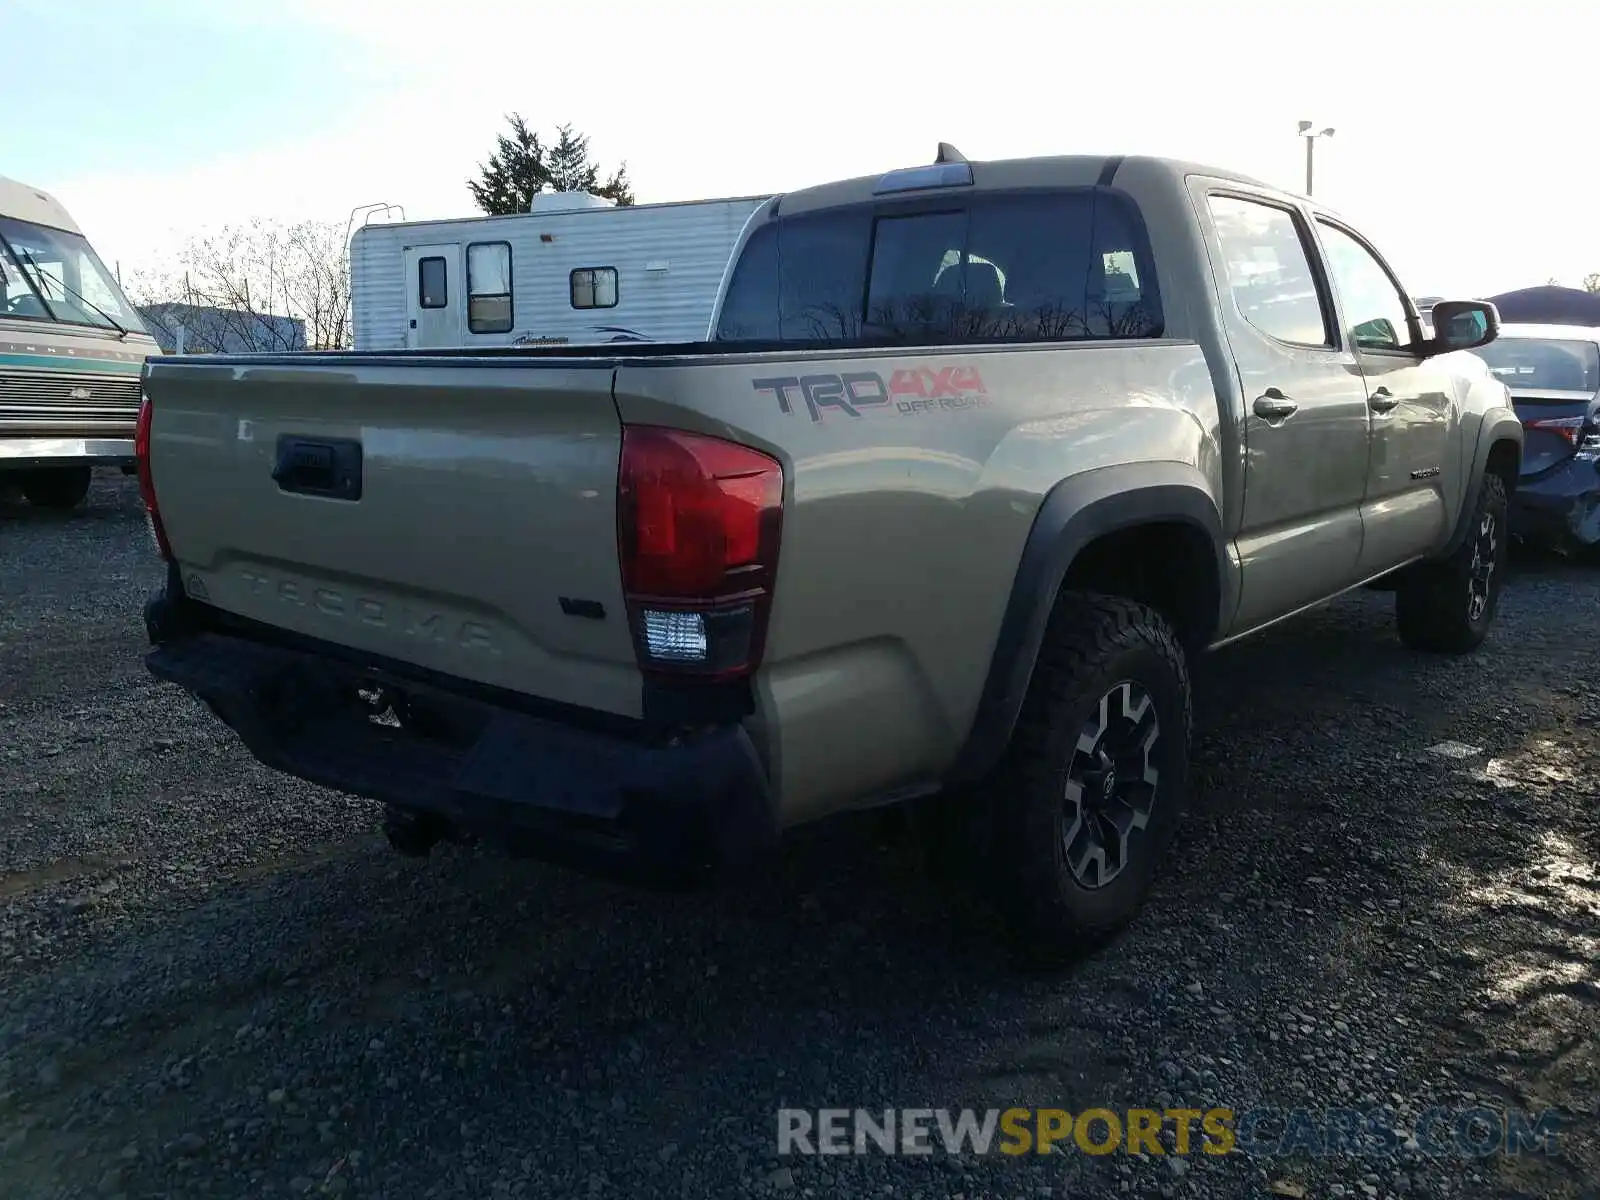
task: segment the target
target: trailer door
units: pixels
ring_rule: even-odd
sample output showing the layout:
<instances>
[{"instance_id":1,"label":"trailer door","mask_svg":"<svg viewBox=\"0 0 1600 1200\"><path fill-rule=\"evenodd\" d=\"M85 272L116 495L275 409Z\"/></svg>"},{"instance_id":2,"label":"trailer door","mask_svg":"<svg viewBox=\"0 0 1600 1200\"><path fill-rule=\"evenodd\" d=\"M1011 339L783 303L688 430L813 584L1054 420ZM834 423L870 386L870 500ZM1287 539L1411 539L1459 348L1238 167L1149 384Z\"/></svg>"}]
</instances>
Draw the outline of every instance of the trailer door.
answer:
<instances>
[{"instance_id":1,"label":"trailer door","mask_svg":"<svg viewBox=\"0 0 1600 1200\"><path fill-rule=\"evenodd\" d=\"M456 348L462 344L462 313L465 307L459 243L409 247L405 251L405 274L409 298L406 343L408 348Z\"/></svg>"}]
</instances>

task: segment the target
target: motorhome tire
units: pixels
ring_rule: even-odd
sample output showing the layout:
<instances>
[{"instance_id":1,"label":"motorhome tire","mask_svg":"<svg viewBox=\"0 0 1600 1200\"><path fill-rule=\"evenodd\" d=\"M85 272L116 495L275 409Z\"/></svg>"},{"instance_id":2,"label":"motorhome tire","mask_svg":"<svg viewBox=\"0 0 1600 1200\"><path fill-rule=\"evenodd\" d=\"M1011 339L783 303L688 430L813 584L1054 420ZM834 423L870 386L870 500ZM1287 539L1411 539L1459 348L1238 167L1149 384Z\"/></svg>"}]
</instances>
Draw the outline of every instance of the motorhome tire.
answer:
<instances>
[{"instance_id":1,"label":"motorhome tire","mask_svg":"<svg viewBox=\"0 0 1600 1200\"><path fill-rule=\"evenodd\" d=\"M83 501L91 485L92 473L88 466L81 467L39 468L25 472L19 481L21 490L30 504L39 508L61 511L73 509Z\"/></svg>"}]
</instances>

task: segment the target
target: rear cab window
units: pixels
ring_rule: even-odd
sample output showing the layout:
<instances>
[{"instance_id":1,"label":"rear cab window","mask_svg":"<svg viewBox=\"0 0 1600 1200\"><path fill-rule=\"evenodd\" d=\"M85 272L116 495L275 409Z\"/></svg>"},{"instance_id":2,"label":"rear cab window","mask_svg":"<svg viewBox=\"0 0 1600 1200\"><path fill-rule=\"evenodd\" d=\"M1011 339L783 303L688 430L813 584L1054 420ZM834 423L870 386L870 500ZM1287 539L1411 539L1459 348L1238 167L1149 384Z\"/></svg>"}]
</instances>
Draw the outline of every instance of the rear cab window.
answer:
<instances>
[{"instance_id":1,"label":"rear cab window","mask_svg":"<svg viewBox=\"0 0 1600 1200\"><path fill-rule=\"evenodd\" d=\"M740 255L719 316L715 340L810 344L937 344L1034 342L1160 337L1164 326L1144 222L1130 199L1109 187L928 197L779 217L753 232Z\"/></svg>"}]
</instances>

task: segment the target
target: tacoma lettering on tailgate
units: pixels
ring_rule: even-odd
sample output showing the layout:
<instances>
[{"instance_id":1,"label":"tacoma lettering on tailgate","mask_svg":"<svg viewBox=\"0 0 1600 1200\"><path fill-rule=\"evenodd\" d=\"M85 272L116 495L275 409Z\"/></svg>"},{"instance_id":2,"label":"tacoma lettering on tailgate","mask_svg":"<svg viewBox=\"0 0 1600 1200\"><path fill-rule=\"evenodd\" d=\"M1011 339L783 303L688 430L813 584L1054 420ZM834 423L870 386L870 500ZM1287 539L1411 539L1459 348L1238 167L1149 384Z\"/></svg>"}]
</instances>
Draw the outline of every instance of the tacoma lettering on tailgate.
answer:
<instances>
[{"instance_id":1,"label":"tacoma lettering on tailgate","mask_svg":"<svg viewBox=\"0 0 1600 1200\"><path fill-rule=\"evenodd\" d=\"M922 366L894 370L886 382L878 371L864 371L753 379L754 390L774 395L782 412L793 413L797 395L814 422L822 422L824 409L833 409L857 419L866 411L892 406L902 414L989 406L991 402L977 368L966 366Z\"/></svg>"},{"instance_id":2,"label":"tacoma lettering on tailgate","mask_svg":"<svg viewBox=\"0 0 1600 1200\"><path fill-rule=\"evenodd\" d=\"M288 579L275 579L251 570L241 570L240 574L253 595L271 595L280 603L303 609L310 608L329 617L355 621L380 628L396 631L408 638L499 655L500 651L490 627L483 622L458 618L444 613L412 608L400 603L379 600L321 585L311 585Z\"/></svg>"}]
</instances>

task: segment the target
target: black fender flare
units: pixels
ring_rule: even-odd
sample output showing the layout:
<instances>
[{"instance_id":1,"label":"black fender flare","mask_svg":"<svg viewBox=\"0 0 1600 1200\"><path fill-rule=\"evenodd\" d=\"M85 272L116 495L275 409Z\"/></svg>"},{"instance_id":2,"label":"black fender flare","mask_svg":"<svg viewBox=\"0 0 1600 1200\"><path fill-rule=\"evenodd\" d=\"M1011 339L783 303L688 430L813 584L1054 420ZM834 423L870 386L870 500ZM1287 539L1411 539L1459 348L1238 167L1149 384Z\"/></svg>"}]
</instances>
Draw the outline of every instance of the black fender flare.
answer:
<instances>
[{"instance_id":1,"label":"black fender flare","mask_svg":"<svg viewBox=\"0 0 1600 1200\"><path fill-rule=\"evenodd\" d=\"M1217 559L1217 629L1225 621L1226 607L1237 594L1229 581L1227 543L1218 506L1204 476L1192 465L1174 462L1152 462L1102 468L1062 480L1051 489L1037 511L1025 545L999 629L988 672L971 727L944 781L952 787L975 782L993 770L1010 740L1062 581L1076 556L1094 540L1116 531L1159 522L1189 523L1206 535Z\"/></svg>"},{"instance_id":2,"label":"black fender flare","mask_svg":"<svg viewBox=\"0 0 1600 1200\"><path fill-rule=\"evenodd\" d=\"M1510 441L1518 447L1519 462L1525 434L1519 420L1512 410L1501 410L1480 423L1471 468L1465 483L1462 503L1450 538L1440 553L1440 557L1447 557L1460 547L1468 535L1490 455L1495 444L1502 441ZM1514 477L1510 482L1513 488L1516 482Z\"/></svg>"}]
</instances>

